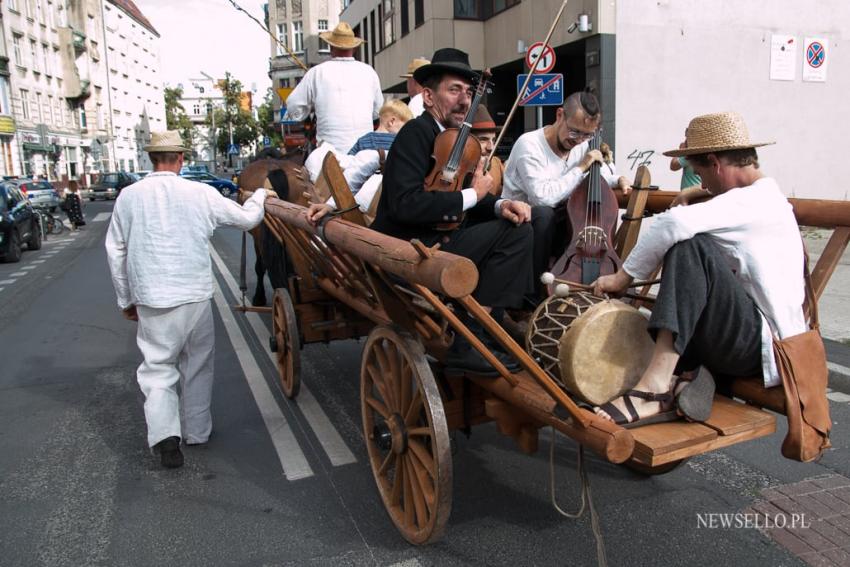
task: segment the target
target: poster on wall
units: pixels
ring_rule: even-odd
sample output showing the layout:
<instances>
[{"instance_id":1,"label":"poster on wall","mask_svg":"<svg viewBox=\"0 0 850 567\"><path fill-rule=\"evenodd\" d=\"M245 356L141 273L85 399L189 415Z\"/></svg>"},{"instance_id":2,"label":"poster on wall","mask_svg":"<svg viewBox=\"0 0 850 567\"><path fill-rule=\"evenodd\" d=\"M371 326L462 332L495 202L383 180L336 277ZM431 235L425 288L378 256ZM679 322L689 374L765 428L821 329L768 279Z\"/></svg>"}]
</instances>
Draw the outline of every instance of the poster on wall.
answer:
<instances>
[{"instance_id":1,"label":"poster on wall","mask_svg":"<svg viewBox=\"0 0 850 567\"><path fill-rule=\"evenodd\" d=\"M828 51L828 38L812 38L806 37L804 44L804 53L802 79L807 82L825 82L827 77Z\"/></svg>"},{"instance_id":2,"label":"poster on wall","mask_svg":"<svg viewBox=\"0 0 850 567\"><path fill-rule=\"evenodd\" d=\"M783 34L773 34L771 38L770 79L780 81L795 81L797 41L795 36Z\"/></svg>"}]
</instances>

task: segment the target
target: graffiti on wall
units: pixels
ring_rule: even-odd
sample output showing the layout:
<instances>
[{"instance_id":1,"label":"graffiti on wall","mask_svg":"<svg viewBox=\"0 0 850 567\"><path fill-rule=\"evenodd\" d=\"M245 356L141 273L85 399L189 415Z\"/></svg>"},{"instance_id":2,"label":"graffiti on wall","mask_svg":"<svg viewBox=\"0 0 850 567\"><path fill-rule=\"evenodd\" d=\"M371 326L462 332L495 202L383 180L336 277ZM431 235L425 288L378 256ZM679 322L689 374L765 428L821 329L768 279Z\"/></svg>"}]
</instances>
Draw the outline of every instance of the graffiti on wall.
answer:
<instances>
[{"instance_id":1,"label":"graffiti on wall","mask_svg":"<svg viewBox=\"0 0 850 567\"><path fill-rule=\"evenodd\" d=\"M655 154L654 150L645 150L635 149L628 155L628 159L631 160L630 170L634 170L639 166L643 165L648 167L651 163L650 157Z\"/></svg>"}]
</instances>

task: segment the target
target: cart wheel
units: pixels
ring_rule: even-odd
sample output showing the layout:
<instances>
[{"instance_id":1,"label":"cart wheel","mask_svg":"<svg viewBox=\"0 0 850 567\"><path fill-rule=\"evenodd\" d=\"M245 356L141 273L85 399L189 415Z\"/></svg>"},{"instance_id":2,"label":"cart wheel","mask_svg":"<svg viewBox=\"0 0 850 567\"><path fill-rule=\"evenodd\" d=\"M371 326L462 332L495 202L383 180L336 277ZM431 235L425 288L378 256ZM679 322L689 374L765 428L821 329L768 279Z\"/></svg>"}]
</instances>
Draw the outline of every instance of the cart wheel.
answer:
<instances>
[{"instance_id":1,"label":"cart wheel","mask_svg":"<svg viewBox=\"0 0 850 567\"><path fill-rule=\"evenodd\" d=\"M449 434L441 397L432 372L426 360L422 344L398 327L382 325L373 329L365 344L361 365L361 409L369 459L376 483L386 509L397 528L408 541L418 545L430 543L440 538L446 526L451 510L452 471Z\"/></svg>"},{"instance_id":2,"label":"cart wheel","mask_svg":"<svg viewBox=\"0 0 850 567\"><path fill-rule=\"evenodd\" d=\"M683 464L688 461L688 457L653 467L633 460L629 460L623 463L624 466L636 473L647 476L655 476L665 474L671 472L679 467Z\"/></svg>"},{"instance_id":3,"label":"cart wheel","mask_svg":"<svg viewBox=\"0 0 850 567\"><path fill-rule=\"evenodd\" d=\"M288 290L279 288L274 290L272 312L273 318L272 342L276 356L280 387L285 396L291 399L297 397L300 387L300 342L295 311Z\"/></svg>"}]
</instances>

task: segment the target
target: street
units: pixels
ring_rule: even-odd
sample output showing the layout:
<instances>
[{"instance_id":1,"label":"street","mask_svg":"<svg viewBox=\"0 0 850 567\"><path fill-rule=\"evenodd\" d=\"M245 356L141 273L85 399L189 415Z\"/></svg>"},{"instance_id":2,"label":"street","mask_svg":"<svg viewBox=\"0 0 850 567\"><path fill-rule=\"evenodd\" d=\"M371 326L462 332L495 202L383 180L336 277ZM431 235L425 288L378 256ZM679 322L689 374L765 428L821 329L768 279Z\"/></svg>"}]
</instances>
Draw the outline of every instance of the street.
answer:
<instances>
[{"instance_id":1,"label":"street","mask_svg":"<svg viewBox=\"0 0 850 567\"><path fill-rule=\"evenodd\" d=\"M181 469L163 470L147 448L141 395L134 376L141 358L135 343L135 324L122 318L116 304L103 245L113 201L86 204L87 225L82 232L49 237L40 251L25 251L21 263L0 265L0 565L400 565L595 565L596 545L588 513L578 520L561 517L552 507L549 490L549 429L541 430L539 453L526 456L492 424L474 428L469 439L460 431L452 433L453 488L451 517L443 540L428 547L412 547L397 532L384 509L365 455L359 399L360 340L308 346L302 352L302 390L296 402L282 397L268 345L271 316L236 312L241 237L236 229L217 232L211 252L218 286L214 300L216 343L213 435L207 445L184 448L186 463ZM850 501L833 508L829 530L803 529L804 549L756 528L707 526L700 515L744 512L760 501L790 494L782 488L815 478L840 487L850 474L850 394L834 384L830 405L834 425L831 449L819 463L801 464L784 459L779 452L786 421L778 417L776 434L694 458L665 476L645 477L586 453L592 493L610 565L802 565L827 548L835 558L817 564L850 565L850 527ZM559 435L554 448L556 499L564 510L575 512L580 505L576 443ZM848 367L846 346L829 342L830 361ZM828 514L814 505L803 510L817 527ZM253 253L248 251L248 289L253 291Z\"/></svg>"}]
</instances>

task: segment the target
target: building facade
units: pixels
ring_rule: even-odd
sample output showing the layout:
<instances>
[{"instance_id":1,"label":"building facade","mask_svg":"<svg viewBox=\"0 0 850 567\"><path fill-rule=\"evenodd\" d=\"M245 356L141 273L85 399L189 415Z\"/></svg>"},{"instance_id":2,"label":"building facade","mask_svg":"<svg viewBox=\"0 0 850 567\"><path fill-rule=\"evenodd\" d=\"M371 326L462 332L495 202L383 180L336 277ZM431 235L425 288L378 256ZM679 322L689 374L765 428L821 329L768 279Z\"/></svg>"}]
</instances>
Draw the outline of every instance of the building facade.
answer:
<instances>
[{"instance_id":1,"label":"building facade","mask_svg":"<svg viewBox=\"0 0 850 567\"><path fill-rule=\"evenodd\" d=\"M820 148L837 149L840 156L848 146L842 129L834 125L850 123L850 107L843 101L850 86L850 60L844 56L844 41L850 29L850 4L844 0L803 0L795 2L708 0L697 3L674 0L587 0L570 2L550 41L557 57L553 72L565 75L565 95L593 84L599 94L604 115L603 138L613 146L619 172L632 177L640 164L649 165L654 184L677 189L681 173L669 170L670 159L660 154L679 145L689 120L697 114L734 110L744 115L752 136L778 142L759 151L762 168L777 179L788 196L850 199L850 188L839 183L831 158L823 160ZM398 77L412 58L431 55L439 47L456 47L469 53L473 68L491 67L494 84L485 102L498 123L503 123L517 93L517 75L526 71L523 57L528 46L544 39L562 2L552 0L354 0L340 14L366 41L358 57L376 68L385 92L404 92L403 80ZM527 108L511 121L500 151L506 153L517 136L538 126L536 112ZM812 43L824 46L816 70L808 62ZM542 124L552 123L556 107L543 107ZM773 72L784 64L784 77Z\"/></svg>"},{"instance_id":2,"label":"building facade","mask_svg":"<svg viewBox=\"0 0 850 567\"><path fill-rule=\"evenodd\" d=\"M202 163L215 170L221 158L215 148L215 132L213 124L207 125L207 120L215 108L221 108L225 105L222 91L218 87L218 81L202 71L196 76L180 84L183 94L180 103L195 128L195 132L193 148L193 162Z\"/></svg>"},{"instance_id":3,"label":"building facade","mask_svg":"<svg viewBox=\"0 0 850 567\"><path fill-rule=\"evenodd\" d=\"M330 50L328 45L319 39L319 33L335 29L343 3L339 0L272 0L268 5L268 27L275 35L278 40L289 48L306 66L311 67L330 59ZM280 89L294 88L305 71L288 57L285 49L275 41L270 39L269 75L275 92L281 94ZM279 96L275 98L275 116L279 114L281 100Z\"/></svg>"},{"instance_id":4,"label":"building facade","mask_svg":"<svg viewBox=\"0 0 850 567\"><path fill-rule=\"evenodd\" d=\"M15 160L18 155L16 136L16 125L11 106L10 77L9 59L6 44L5 27L2 20L3 13L0 9L0 175L7 176L13 175L16 169Z\"/></svg>"}]
</instances>

